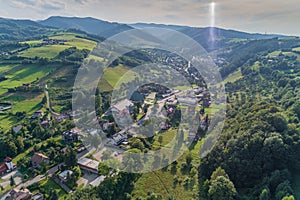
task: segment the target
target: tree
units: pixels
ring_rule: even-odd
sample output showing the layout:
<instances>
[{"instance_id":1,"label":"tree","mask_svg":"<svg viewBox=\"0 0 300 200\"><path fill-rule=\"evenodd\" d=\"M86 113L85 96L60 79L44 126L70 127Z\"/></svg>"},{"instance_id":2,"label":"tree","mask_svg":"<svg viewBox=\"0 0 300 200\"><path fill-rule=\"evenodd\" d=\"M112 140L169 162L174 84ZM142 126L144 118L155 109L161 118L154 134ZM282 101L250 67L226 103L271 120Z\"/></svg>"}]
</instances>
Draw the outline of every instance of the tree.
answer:
<instances>
[{"instance_id":1,"label":"tree","mask_svg":"<svg viewBox=\"0 0 300 200\"><path fill-rule=\"evenodd\" d=\"M59 198L59 196L56 190L51 190L50 197L49 195L49 200L58 200Z\"/></svg>"},{"instance_id":2,"label":"tree","mask_svg":"<svg viewBox=\"0 0 300 200\"><path fill-rule=\"evenodd\" d=\"M290 183L289 181L285 181L281 183L277 186L276 191L276 197L275 195L276 200L282 200L283 197L293 195L293 189L291 188Z\"/></svg>"},{"instance_id":3,"label":"tree","mask_svg":"<svg viewBox=\"0 0 300 200\"><path fill-rule=\"evenodd\" d=\"M211 182L208 193L211 200L232 200L236 199L237 195L237 192L235 188L233 183L227 178L223 176L218 176L216 179Z\"/></svg>"},{"instance_id":4,"label":"tree","mask_svg":"<svg viewBox=\"0 0 300 200\"><path fill-rule=\"evenodd\" d=\"M270 200L270 195L271 197L270 192L268 188L264 188L266 189L263 189L259 197L259 200Z\"/></svg>"},{"instance_id":5,"label":"tree","mask_svg":"<svg viewBox=\"0 0 300 200\"><path fill-rule=\"evenodd\" d=\"M12 188L15 184L15 182L13 176L11 176L10 179L10 185Z\"/></svg>"},{"instance_id":6,"label":"tree","mask_svg":"<svg viewBox=\"0 0 300 200\"><path fill-rule=\"evenodd\" d=\"M69 148L66 153L64 161L67 167L71 168L75 166L76 166L77 162L76 154L74 150L71 148Z\"/></svg>"}]
</instances>

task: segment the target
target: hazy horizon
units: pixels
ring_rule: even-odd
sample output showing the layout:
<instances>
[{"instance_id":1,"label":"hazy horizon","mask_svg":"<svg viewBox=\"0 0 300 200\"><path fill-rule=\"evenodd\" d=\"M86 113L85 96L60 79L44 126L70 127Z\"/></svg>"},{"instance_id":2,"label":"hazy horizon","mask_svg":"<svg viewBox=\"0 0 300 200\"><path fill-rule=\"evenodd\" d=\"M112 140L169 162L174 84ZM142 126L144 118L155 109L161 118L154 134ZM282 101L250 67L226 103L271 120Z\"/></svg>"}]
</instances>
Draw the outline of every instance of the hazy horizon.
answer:
<instances>
[{"instance_id":1,"label":"hazy horizon","mask_svg":"<svg viewBox=\"0 0 300 200\"><path fill-rule=\"evenodd\" d=\"M286 1L272 0L261 1L255 0L245 0L242 2L234 0L217 0L213 1L209 0L156 0L149 2L144 2L136 0L124 1L126 0L114 0L110 1L96 0L67 0L63 1L53 0L14 0L8 1L0 0L1 5L0 12L0 16L4 18L39 20L43 20L53 16L80 17L91 17L106 21L126 24L141 23L149 23L175 25L197 27L216 27L252 33L282 34L287 35L300 36L300 22L296 19L300 19L300 4L295 0L284 0Z\"/></svg>"}]
</instances>

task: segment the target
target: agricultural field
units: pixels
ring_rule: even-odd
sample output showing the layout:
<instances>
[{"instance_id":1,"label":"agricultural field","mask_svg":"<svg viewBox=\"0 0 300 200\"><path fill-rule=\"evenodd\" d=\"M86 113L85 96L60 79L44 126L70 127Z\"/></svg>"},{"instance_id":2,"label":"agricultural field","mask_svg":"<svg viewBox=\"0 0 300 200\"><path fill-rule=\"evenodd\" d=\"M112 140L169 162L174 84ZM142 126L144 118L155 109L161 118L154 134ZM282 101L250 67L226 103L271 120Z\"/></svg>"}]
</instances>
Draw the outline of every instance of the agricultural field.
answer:
<instances>
[{"instance_id":1,"label":"agricultural field","mask_svg":"<svg viewBox=\"0 0 300 200\"><path fill-rule=\"evenodd\" d=\"M136 75L134 72L128 70L130 70L129 68L122 65L120 65L116 67L110 67L105 69L103 76L106 81L113 87L114 87L118 84L122 83L126 82L125 83L130 81L133 80Z\"/></svg>"},{"instance_id":2,"label":"agricultural field","mask_svg":"<svg viewBox=\"0 0 300 200\"><path fill-rule=\"evenodd\" d=\"M5 77L8 78L7 80L0 82L0 95L6 93L7 89L16 87L21 86L24 84L27 84L32 82L38 79L40 79L46 76L51 72L55 69L54 68L49 66L45 66L29 65L23 66L21 65L17 67L19 70L14 71L10 73L5 74Z\"/></svg>"},{"instance_id":3,"label":"agricultural field","mask_svg":"<svg viewBox=\"0 0 300 200\"><path fill-rule=\"evenodd\" d=\"M65 45L72 46L73 46L79 49L87 49L91 51L92 49L96 47L97 43L94 41L89 40L82 38L80 38L76 37L76 34L70 33L62 33L51 37L48 39L61 40L66 40Z\"/></svg>"},{"instance_id":4,"label":"agricultural field","mask_svg":"<svg viewBox=\"0 0 300 200\"><path fill-rule=\"evenodd\" d=\"M19 56L27 57L28 58L35 58L33 57L46 58L51 59L56 57L60 52L65 50L71 47L72 46L66 45L46 45L46 46L30 48L28 50L22 51L23 52L19 53Z\"/></svg>"},{"instance_id":5,"label":"agricultural field","mask_svg":"<svg viewBox=\"0 0 300 200\"><path fill-rule=\"evenodd\" d=\"M229 82L233 83L234 82L242 78L243 78L240 67L238 70L228 76L223 82L225 84Z\"/></svg>"},{"instance_id":6,"label":"agricultural field","mask_svg":"<svg viewBox=\"0 0 300 200\"><path fill-rule=\"evenodd\" d=\"M18 65L8 64L0 64L0 73L1 75L8 72L8 71L13 70L13 68L17 66Z\"/></svg>"}]
</instances>

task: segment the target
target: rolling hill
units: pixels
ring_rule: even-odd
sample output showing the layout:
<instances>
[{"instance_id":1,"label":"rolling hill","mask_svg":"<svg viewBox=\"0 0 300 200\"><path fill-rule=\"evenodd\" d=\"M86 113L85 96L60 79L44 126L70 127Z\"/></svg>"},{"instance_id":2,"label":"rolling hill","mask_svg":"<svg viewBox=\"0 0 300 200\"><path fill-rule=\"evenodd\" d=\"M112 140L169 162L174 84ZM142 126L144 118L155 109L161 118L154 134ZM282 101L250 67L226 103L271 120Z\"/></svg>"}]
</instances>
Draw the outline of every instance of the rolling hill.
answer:
<instances>
[{"instance_id":1,"label":"rolling hill","mask_svg":"<svg viewBox=\"0 0 300 200\"><path fill-rule=\"evenodd\" d=\"M86 32L90 34L99 35L105 37L109 37L118 33L128 30L132 29L133 28L129 26L124 24L114 23L104 21L89 17L85 18L71 17L64 17L54 16L42 21L37 22L40 24L45 26L58 28L65 29L78 29Z\"/></svg>"},{"instance_id":2,"label":"rolling hill","mask_svg":"<svg viewBox=\"0 0 300 200\"><path fill-rule=\"evenodd\" d=\"M24 40L24 38L31 38L38 37L49 32L51 30L33 21L27 20L16 20L10 19L0 18L0 43L11 41L22 40Z\"/></svg>"}]
</instances>

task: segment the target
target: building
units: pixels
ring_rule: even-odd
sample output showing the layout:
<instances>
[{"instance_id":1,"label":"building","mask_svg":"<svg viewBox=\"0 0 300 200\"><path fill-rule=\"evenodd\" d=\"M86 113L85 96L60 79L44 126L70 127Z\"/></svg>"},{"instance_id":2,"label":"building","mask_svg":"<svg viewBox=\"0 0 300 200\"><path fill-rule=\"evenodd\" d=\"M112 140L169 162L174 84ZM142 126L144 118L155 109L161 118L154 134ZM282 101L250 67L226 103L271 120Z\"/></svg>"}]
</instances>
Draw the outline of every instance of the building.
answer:
<instances>
[{"instance_id":1,"label":"building","mask_svg":"<svg viewBox=\"0 0 300 200\"><path fill-rule=\"evenodd\" d=\"M43 117L44 113L42 110L41 110L34 112L32 115L32 119L36 119L42 117Z\"/></svg>"},{"instance_id":2,"label":"building","mask_svg":"<svg viewBox=\"0 0 300 200\"><path fill-rule=\"evenodd\" d=\"M5 199L7 200L31 200L32 198L32 193L27 189L20 190L15 188L16 189L11 190L9 194L10 196Z\"/></svg>"},{"instance_id":3,"label":"building","mask_svg":"<svg viewBox=\"0 0 300 200\"><path fill-rule=\"evenodd\" d=\"M49 161L50 163L49 157L46 156L46 155L39 153L36 152L36 154L35 152L31 159L32 166L35 168L39 168L40 167L42 163L49 164Z\"/></svg>"},{"instance_id":4,"label":"building","mask_svg":"<svg viewBox=\"0 0 300 200\"><path fill-rule=\"evenodd\" d=\"M73 174L73 171L69 170L66 170L64 171L58 175L59 179L63 182L67 182L69 177Z\"/></svg>"},{"instance_id":5,"label":"building","mask_svg":"<svg viewBox=\"0 0 300 200\"><path fill-rule=\"evenodd\" d=\"M74 128L68 131L63 132L62 136L62 140L66 142L67 143L68 143L78 142L79 139L78 138L80 130L76 128Z\"/></svg>"},{"instance_id":6,"label":"building","mask_svg":"<svg viewBox=\"0 0 300 200\"><path fill-rule=\"evenodd\" d=\"M19 132L19 130L20 132L23 126L21 125L19 125L12 128L12 129L15 134Z\"/></svg>"},{"instance_id":7,"label":"building","mask_svg":"<svg viewBox=\"0 0 300 200\"><path fill-rule=\"evenodd\" d=\"M4 159L4 164L1 164L0 167L0 176L1 176L14 170L15 168L16 170L16 164L15 166L12 162L12 159L8 157Z\"/></svg>"},{"instance_id":8,"label":"building","mask_svg":"<svg viewBox=\"0 0 300 200\"><path fill-rule=\"evenodd\" d=\"M31 199L32 200L44 200L44 195L40 193L37 193L33 195Z\"/></svg>"},{"instance_id":9,"label":"building","mask_svg":"<svg viewBox=\"0 0 300 200\"><path fill-rule=\"evenodd\" d=\"M126 141L127 140L127 136L121 133L115 133L117 134L113 135L112 139L113 139L115 145L117 145L117 146L121 144L121 143Z\"/></svg>"},{"instance_id":10,"label":"building","mask_svg":"<svg viewBox=\"0 0 300 200\"><path fill-rule=\"evenodd\" d=\"M100 176L96 178L96 179L89 183L89 185L93 187L97 187L105 180L106 176Z\"/></svg>"},{"instance_id":11,"label":"building","mask_svg":"<svg viewBox=\"0 0 300 200\"><path fill-rule=\"evenodd\" d=\"M82 170L85 170L92 173L98 174L98 172L99 162L91 159L85 158L79 159L77 163Z\"/></svg>"}]
</instances>

